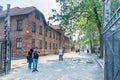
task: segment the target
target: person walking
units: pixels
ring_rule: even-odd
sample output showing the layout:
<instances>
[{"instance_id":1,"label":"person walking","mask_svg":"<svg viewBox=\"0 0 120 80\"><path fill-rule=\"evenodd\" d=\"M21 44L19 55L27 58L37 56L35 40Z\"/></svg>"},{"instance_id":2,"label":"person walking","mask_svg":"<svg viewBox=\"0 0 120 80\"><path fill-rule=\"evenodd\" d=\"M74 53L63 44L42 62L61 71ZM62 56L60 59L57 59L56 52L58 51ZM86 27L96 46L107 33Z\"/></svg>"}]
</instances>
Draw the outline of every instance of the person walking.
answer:
<instances>
[{"instance_id":1,"label":"person walking","mask_svg":"<svg viewBox=\"0 0 120 80\"><path fill-rule=\"evenodd\" d=\"M62 48L61 46L58 50L59 57L59 61L63 61L63 55L64 53Z\"/></svg>"},{"instance_id":2,"label":"person walking","mask_svg":"<svg viewBox=\"0 0 120 80\"><path fill-rule=\"evenodd\" d=\"M32 66L32 61L33 63L32 57L33 49L31 48L28 53L27 59L28 65L28 69L31 70Z\"/></svg>"},{"instance_id":3,"label":"person walking","mask_svg":"<svg viewBox=\"0 0 120 80\"><path fill-rule=\"evenodd\" d=\"M38 66L38 62L39 56L38 48L35 48L33 54L33 71L32 72L38 71L38 68L37 70Z\"/></svg>"}]
</instances>

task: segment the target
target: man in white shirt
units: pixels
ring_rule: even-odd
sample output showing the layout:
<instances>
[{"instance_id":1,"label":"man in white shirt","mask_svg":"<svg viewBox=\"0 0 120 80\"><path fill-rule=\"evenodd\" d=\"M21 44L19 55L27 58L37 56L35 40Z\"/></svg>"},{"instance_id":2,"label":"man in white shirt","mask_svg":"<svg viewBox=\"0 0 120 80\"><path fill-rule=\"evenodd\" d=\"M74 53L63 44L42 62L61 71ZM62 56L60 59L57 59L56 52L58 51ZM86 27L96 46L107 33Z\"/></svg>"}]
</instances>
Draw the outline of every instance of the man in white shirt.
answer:
<instances>
[{"instance_id":1,"label":"man in white shirt","mask_svg":"<svg viewBox=\"0 0 120 80\"><path fill-rule=\"evenodd\" d=\"M59 57L59 61L63 61L63 56L64 52L63 54L63 50L64 49L60 48L58 50Z\"/></svg>"}]
</instances>

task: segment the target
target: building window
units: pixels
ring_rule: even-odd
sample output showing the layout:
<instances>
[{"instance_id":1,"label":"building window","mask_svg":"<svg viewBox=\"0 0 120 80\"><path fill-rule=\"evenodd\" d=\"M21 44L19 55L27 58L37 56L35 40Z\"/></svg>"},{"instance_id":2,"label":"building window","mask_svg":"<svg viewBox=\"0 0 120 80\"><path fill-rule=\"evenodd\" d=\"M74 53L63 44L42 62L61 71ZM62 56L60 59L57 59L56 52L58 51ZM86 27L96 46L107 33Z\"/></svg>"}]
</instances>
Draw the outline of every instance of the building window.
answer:
<instances>
[{"instance_id":1,"label":"building window","mask_svg":"<svg viewBox=\"0 0 120 80\"><path fill-rule=\"evenodd\" d=\"M55 32L53 32L53 40L55 37Z\"/></svg>"},{"instance_id":2,"label":"building window","mask_svg":"<svg viewBox=\"0 0 120 80\"><path fill-rule=\"evenodd\" d=\"M49 44L49 49L51 49L51 41Z\"/></svg>"},{"instance_id":3,"label":"building window","mask_svg":"<svg viewBox=\"0 0 120 80\"><path fill-rule=\"evenodd\" d=\"M35 48L35 39L32 39L32 48Z\"/></svg>"},{"instance_id":4,"label":"building window","mask_svg":"<svg viewBox=\"0 0 120 80\"><path fill-rule=\"evenodd\" d=\"M61 40L61 36L60 38L61 35L58 35L57 38L59 40Z\"/></svg>"},{"instance_id":5,"label":"building window","mask_svg":"<svg viewBox=\"0 0 120 80\"><path fill-rule=\"evenodd\" d=\"M55 35L54 39L56 39L56 32L54 33Z\"/></svg>"},{"instance_id":6,"label":"building window","mask_svg":"<svg viewBox=\"0 0 120 80\"><path fill-rule=\"evenodd\" d=\"M56 40L58 40L58 34L56 34Z\"/></svg>"},{"instance_id":7,"label":"building window","mask_svg":"<svg viewBox=\"0 0 120 80\"><path fill-rule=\"evenodd\" d=\"M43 35L42 34L42 26L40 26L39 29L39 34Z\"/></svg>"},{"instance_id":8,"label":"building window","mask_svg":"<svg viewBox=\"0 0 120 80\"><path fill-rule=\"evenodd\" d=\"M47 49L47 41L45 41L45 49Z\"/></svg>"},{"instance_id":9,"label":"building window","mask_svg":"<svg viewBox=\"0 0 120 80\"><path fill-rule=\"evenodd\" d=\"M36 25L33 21L32 24L32 32L34 32L35 34L36 30Z\"/></svg>"},{"instance_id":10,"label":"building window","mask_svg":"<svg viewBox=\"0 0 120 80\"><path fill-rule=\"evenodd\" d=\"M36 13L35 16L35 18L39 20L40 20L40 15L39 17Z\"/></svg>"},{"instance_id":11,"label":"building window","mask_svg":"<svg viewBox=\"0 0 120 80\"><path fill-rule=\"evenodd\" d=\"M58 49L57 43L56 45L56 49Z\"/></svg>"},{"instance_id":12,"label":"building window","mask_svg":"<svg viewBox=\"0 0 120 80\"><path fill-rule=\"evenodd\" d=\"M21 49L22 47L22 38L17 38L16 41L16 47L17 49Z\"/></svg>"},{"instance_id":13,"label":"building window","mask_svg":"<svg viewBox=\"0 0 120 80\"><path fill-rule=\"evenodd\" d=\"M55 43L53 43L53 49L55 49Z\"/></svg>"},{"instance_id":14,"label":"building window","mask_svg":"<svg viewBox=\"0 0 120 80\"><path fill-rule=\"evenodd\" d=\"M22 20L20 19L18 20L17 21L17 31L22 31Z\"/></svg>"},{"instance_id":15,"label":"building window","mask_svg":"<svg viewBox=\"0 0 120 80\"><path fill-rule=\"evenodd\" d=\"M51 34L52 34L50 29L49 33L50 32L49 36L51 39Z\"/></svg>"},{"instance_id":16,"label":"building window","mask_svg":"<svg viewBox=\"0 0 120 80\"><path fill-rule=\"evenodd\" d=\"M45 28L45 35L47 38L47 28Z\"/></svg>"},{"instance_id":17,"label":"building window","mask_svg":"<svg viewBox=\"0 0 120 80\"><path fill-rule=\"evenodd\" d=\"M39 43L39 49L42 49L42 40L40 40Z\"/></svg>"}]
</instances>

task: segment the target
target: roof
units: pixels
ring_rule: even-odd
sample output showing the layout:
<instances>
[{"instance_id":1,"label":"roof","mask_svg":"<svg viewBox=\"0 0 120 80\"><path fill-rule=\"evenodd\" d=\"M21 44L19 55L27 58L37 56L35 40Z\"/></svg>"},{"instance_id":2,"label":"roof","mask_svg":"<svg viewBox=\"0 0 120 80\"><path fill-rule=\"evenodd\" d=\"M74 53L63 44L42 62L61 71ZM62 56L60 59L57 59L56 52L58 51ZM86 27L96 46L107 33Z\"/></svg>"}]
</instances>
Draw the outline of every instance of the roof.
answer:
<instances>
[{"instance_id":1,"label":"roof","mask_svg":"<svg viewBox=\"0 0 120 80\"><path fill-rule=\"evenodd\" d=\"M27 14L33 11L34 9L35 11L35 7L27 7L23 8L15 7L13 8L11 8L10 11L10 16L20 15L25 14ZM7 10L3 10L5 11L0 12L0 17L5 17L7 12Z\"/></svg>"},{"instance_id":2,"label":"roof","mask_svg":"<svg viewBox=\"0 0 120 80\"><path fill-rule=\"evenodd\" d=\"M40 15L42 16L43 20L43 21L45 24L46 25L47 25L44 15L41 13L43 12L41 12L37 9L35 7L31 6L32 7L27 7L23 8L15 7L10 9L10 16L14 16L21 15L28 14L34 11L35 11ZM0 18L4 18L6 16L7 10L3 10L5 11L0 12Z\"/></svg>"},{"instance_id":3,"label":"roof","mask_svg":"<svg viewBox=\"0 0 120 80\"><path fill-rule=\"evenodd\" d=\"M55 30L60 33L63 33L61 30L59 25L50 25L49 27Z\"/></svg>"},{"instance_id":4,"label":"roof","mask_svg":"<svg viewBox=\"0 0 120 80\"><path fill-rule=\"evenodd\" d=\"M57 30L62 33L61 28L60 30L60 25L50 25L50 27L51 27L56 30ZM70 35L66 34L65 36L65 34L63 35L67 38L70 38Z\"/></svg>"},{"instance_id":5,"label":"roof","mask_svg":"<svg viewBox=\"0 0 120 80\"><path fill-rule=\"evenodd\" d=\"M67 38L70 38L70 35L68 34L63 35Z\"/></svg>"},{"instance_id":6,"label":"roof","mask_svg":"<svg viewBox=\"0 0 120 80\"><path fill-rule=\"evenodd\" d=\"M59 30L55 29L50 26L49 27L49 28L60 33L61 33Z\"/></svg>"},{"instance_id":7,"label":"roof","mask_svg":"<svg viewBox=\"0 0 120 80\"><path fill-rule=\"evenodd\" d=\"M59 25L51 25L51 27L57 30L61 28L60 27Z\"/></svg>"}]
</instances>

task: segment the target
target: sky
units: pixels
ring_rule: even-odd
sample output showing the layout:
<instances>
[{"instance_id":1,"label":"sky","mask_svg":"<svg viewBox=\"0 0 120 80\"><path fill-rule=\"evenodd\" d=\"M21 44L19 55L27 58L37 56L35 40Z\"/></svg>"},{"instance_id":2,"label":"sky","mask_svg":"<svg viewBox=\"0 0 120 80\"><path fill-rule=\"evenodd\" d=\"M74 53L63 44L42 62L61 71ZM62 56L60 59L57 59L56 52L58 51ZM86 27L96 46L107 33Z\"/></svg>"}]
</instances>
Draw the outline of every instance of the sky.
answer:
<instances>
[{"instance_id":1,"label":"sky","mask_svg":"<svg viewBox=\"0 0 120 80\"><path fill-rule=\"evenodd\" d=\"M59 13L60 11L60 4L55 2L57 1L55 0L0 0L0 6L3 6L3 10L5 10L7 8L7 4L10 4L11 6L11 8L16 7L21 7L19 8L26 7L33 6L37 8L37 9L43 13L47 21L48 21L48 17L51 16L52 16L52 10L50 9L56 9ZM50 23L54 24L58 24L58 22L54 22L50 20Z\"/></svg>"}]
</instances>

